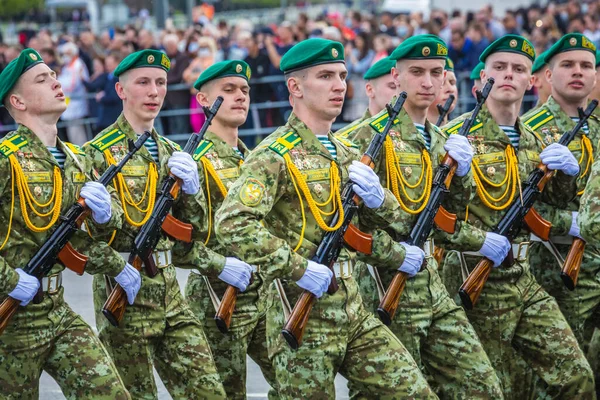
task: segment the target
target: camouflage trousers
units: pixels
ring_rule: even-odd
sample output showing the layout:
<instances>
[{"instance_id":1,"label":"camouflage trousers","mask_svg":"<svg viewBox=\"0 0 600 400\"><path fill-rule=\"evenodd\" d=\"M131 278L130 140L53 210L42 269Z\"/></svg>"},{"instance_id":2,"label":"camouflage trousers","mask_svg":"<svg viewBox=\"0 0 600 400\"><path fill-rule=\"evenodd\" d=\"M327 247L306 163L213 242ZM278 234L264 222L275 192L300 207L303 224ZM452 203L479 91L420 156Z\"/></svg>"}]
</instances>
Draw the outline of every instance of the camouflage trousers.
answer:
<instances>
[{"instance_id":1,"label":"camouflage trousers","mask_svg":"<svg viewBox=\"0 0 600 400\"><path fill-rule=\"evenodd\" d=\"M402 295L399 307L389 328L407 348L431 384L441 398L456 399L502 399L502 389L497 375L464 311L451 299L438 274L436 261L430 261L428 266L414 277L408 280ZM366 308L374 314L379 303L375 281L364 263L359 263L359 268L353 272L357 279ZM396 271L378 269L385 290Z\"/></svg>"},{"instance_id":2,"label":"camouflage trousers","mask_svg":"<svg viewBox=\"0 0 600 400\"><path fill-rule=\"evenodd\" d=\"M119 327L112 327L101 313L102 307L107 297L105 280L103 276L94 277L94 300L97 324L100 338L111 354L126 386L134 399L157 399L157 390L152 367L154 366L173 399L225 399L225 392L219 378L206 337L199 322L193 314L183 297L176 279L176 273L173 265L161 270L154 278L150 278L142 271L142 284L134 304L128 306Z\"/></svg>"},{"instance_id":3,"label":"camouflage trousers","mask_svg":"<svg viewBox=\"0 0 600 400\"><path fill-rule=\"evenodd\" d=\"M191 272L186 287L186 297L192 310L201 322L213 355L214 360L228 399L246 399L246 355L258 364L265 378L272 388L276 388L275 372L268 357L266 338L266 309L268 305L268 299L258 293L256 282L251 285L245 292L238 295L228 334L224 334L219 331L214 321L215 309L210 299L205 279L203 276ZM211 285L221 299L227 286L222 282L211 278ZM276 390L270 389L268 398L273 399L277 398ZM255 277L255 281L261 278Z\"/></svg>"},{"instance_id":4,"label":"camouflage trousers","mask_svg":"<svg viewBox=\"0 0 600 400\"><path fill-rule=\"evenodd\" d=\"M45 371L56 380L67 399L127 399L131 398L118 374L117 370L108 353L89 325L64 302L62 287L57 294L43 296L44 300L39 304L30 303L26 308L21 308L13 318L0 338L0 397L4 399L39 399L39 380L41 373Z\"/></svg>"},{"instance_id":5,"label":"camouflage trousers","mask_svg":"<svg viewBox=\"0 0 600 400\"><path fill-rule=\"evenodd\" d=\"M280 334L285 321L279 300L267 312L267 337L270 356L273 360L281 399L335 399L334 378L338 372L348 380L348 385L354 399L404 399L408 398L431 399L437 398L407 350L391 331L364 309L356 281L352 277L338 279L339 289L333 296L326 294L315 302L305 329L302 345L294 352ZM301 291L293 282L283 282L290 303L294 304Z\"/></svg>"},{"instance_id":6,"label":"camouflage trousers","mask_svg":"<svg viewBox=\"0 0 600 400\"><path fill-rule=\"evenodd\" d=\"M505 399L520 399L524 396L515 390L514 383L522 380L523 360L547 386L546 393L553 398L584 399L594 398L594 381L591 368L578 344L573 332L561 312L556 302L537 282L529 270L529 264L516 262L510 269L498 268L493 269L476 305L467 314L481 341L502 383ZM444 266L445 275L455 274L462 276L458 256L450 252L446 258ZM481 257L465 256L468 271L472 270ZM520 359L515 360L515 351L520 355Z\"/></svg>"}]
</instances>

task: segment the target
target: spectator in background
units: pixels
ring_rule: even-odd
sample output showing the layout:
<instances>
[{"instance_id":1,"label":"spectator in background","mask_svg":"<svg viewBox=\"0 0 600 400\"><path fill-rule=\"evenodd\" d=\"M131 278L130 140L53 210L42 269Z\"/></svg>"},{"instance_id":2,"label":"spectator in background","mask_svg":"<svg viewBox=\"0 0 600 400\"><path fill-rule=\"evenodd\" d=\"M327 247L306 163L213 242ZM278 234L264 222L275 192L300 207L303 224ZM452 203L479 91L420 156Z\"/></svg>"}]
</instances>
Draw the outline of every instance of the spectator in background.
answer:
<instances>
[{"instance_id":1,"label":"spectator in background","mask_svg":"<svg viewBox=\"0 0 600 400\"><path fill-rule=\"evenodd\" d=\"M59 63L59 59L57 51L51 47L41 49L40 53L45 63L59 76L61 69L61 64Z\"/></svg>"},{"instance_id":2,"label":"spectator in background","mask_svg":"<svg viewBox=\"0 0 600 400\"><path fill-rule=\"evenodd\" d=\"M97 106L97 121L96 128L98 131L104 129L110 125L118 118L122 111L122 100L118 97L115 86L119 79L113 75L114 71L122 59L121 55L117 52L113 52L105 58L103 67L104 71L100 74L96 73L89 82L83 82L90 93L96 93L94 100Z\"/></svg>"},{"instance_id":3,"label":"spectator in background","mask_svg":"<svg viewBox=\"0 0 600 400\"><path fill-rule=\"evenodd\" d=\"M478 22L471 23L467 32L467 37L472 43L476 53L481 54L486 47L490 44L488 37L487 30L483 24Z\"/></svg>"},{"instance_id":4,"label":"spectator in background","mask_svg":"<svg viewBox=\"0 0 600 400\"><path fill-rule=\"evenodd\" d=\"M171 86L183 83L183 74L190 64L191 60L186 53L179 51L178 47L179 39L177 35L173 34L168 34L163 39L163 46L167 55L170 59L171 63L171 67L167 73L167 85ZM164 102L164 109L169 110L185 110L189 104L189 93L188 89L169 89ZM190 133L190 127L188 115L183 114L165 118L168 127L165 132Z\"/></svg>"},{"instance_id":5,"label":"spectator in background","mask_svg":"<svg viewBox=\"0 0 600 400\"><path fill-rule=\"evenodd\" d=\"M272 34L265 32L264 45L271 63L269 71L269 75L276 76L283 76L283 73L279 69L281 57L290 50L295 43L293 34L292 25L289 21L283 21L277 29L277 39L280 44L276 44L275 39ZM289 94L284 80L271 84L273 90L277 101L288 101ZM283 121L287 120L287 114L291 108L279 108L279 114L280 118L274 121L275 126L283 124Z\"/></svg>"},{"instance_id":6,"label":"spectator in background","mask_svg":"<svg viewBox=\"0 0 600 400\"><path fill-rule=\"evenodd\" d=\"M386 34L389 36L396 36L396 30L393 24L393 16L391 13L387 12L383 12L380 17L379 32L379 33Z\"/></svg>"},{"instance_id":7,"label":"spectator in background","mask_svg":"<svg viewBox=\"0 0 600 400\"><path fill-rule=\"evenodd\" d=\"M85 126L83 120L88 114L88 106L86 96L87 92L83 82L89 80L89 73L87 68L83 62L79 57L79 49L73 42L67 42L58 48L63 67L58 77L67 101L68 108L62 115L60 119L68 123L66 129L68 141L77 145L82 145L92 137L87 135Z\"/></svg>"},{"instance_id":8,"label":"spectator in background","mask_svg":"<svg viewBox=\"0 0 600 400\"><path fill-rule=\"evenodd\" d=\"M391 46L391 38L386 34L379 34L374 38L373 43L373 48L375 52L375 55L371 63L371 65L384 58L389 55L389 49Z\"/></svg>"},{"instance_id":9,"label":"spectator in background","mask_svg":"<svg viewBox=\"0 0 600 400\"><path fill-rule=\"evenodd\" d=\"M348 74L354 74L361 77L371 66L375 57L375 52L371 45L370 35L365 32L360 32L353 41L348 42L345 47L346 57L346 66L348 70ZM363 87L364 85L359 86Z\"/></svg>"},{"instance_id":10,"label":"spectator in background","mask_svg":"<svg viewBox=\"0 0 600 400\"><path fill-rule=\"evenodd\" d=\"M521 35L520 29L518 27L516 16L516 14L511 11L507 11L502 21L505 33L508 34L512 34Z\"/></svg>"},{"instance_id":11,"label":"spectator in background","mask_svg":"<svg viewBox=\"0 0 600 400\"><path fill-rule=\"evenodd\" d=\"M244 60L249 65L252 72L252 80L260 79L268 75L270 63L270 61L265 49L261 48L262 43L259 43L259 34L254 32L250 37L246 39L244 44L248 54ZM273 94L271 85L267 84L260 84L252 83L250 86L250 98L253 103L263 103L272 100ZM258 113L260 121L260 127L265 127L269 126L267 120L269 110L265 109L259 109ZM254 115L250 109L248 117L242 129L252 128L257 125L254 120Z\"/></svg>"},{"instance_id":12,"label":"spectator in background","mask_svg":"<svg viewBox=\"0 0 600 400\"><path fill-rule=\"evenodd\" d=\"M90 76L89 80L83 82L84 86L85 86L88 93L96 93L103 86L106 79L105 64L105 60L104 56L98 56L93 59L94 71ZM88 117L94 118L98 118L98 111L99 107L98 103L95 98L90 97L88 100Z\"/></svg>"},{"instance_id":13,"label":"spectator in background","mask_svg":"<svg viewBox=\"0 0 600 400\"><path fill-rule=\"evenodd\" d=\"M449 47L449 57L454 63L456 73L467 72L472 71L479 62L480 51L476 48L471 40L465 36L465 29L457 29L452 31L451 41Z\"/></svg>"},{"instance_id":14,"label":"spectator in background","mask_svg":"<svg viewBox=\"0 0 600 400\"><path fill-rule=\"evenodd\" d=\"M153 34L150 30L142 29L138 34L137 41L137 45L138 43L139 50L150 49L159 49L156 45L155 39Z\"/></svg>"}]
</instances>

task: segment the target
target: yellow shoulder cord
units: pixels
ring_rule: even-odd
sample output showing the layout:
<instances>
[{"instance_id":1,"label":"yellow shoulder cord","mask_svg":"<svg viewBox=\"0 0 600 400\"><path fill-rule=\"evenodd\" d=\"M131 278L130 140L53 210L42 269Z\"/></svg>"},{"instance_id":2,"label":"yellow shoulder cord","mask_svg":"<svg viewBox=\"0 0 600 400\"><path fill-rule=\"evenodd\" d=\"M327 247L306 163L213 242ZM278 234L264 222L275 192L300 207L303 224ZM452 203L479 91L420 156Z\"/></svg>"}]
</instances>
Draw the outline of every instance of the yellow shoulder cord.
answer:
<instances>
[{"instance_id":1,"label":"yellow shoulder cord","mask_svg":"<svg viewBox=\"0 0 600 400\"><path fill-rule=\"evenodd\" d=\"M219 190L223 197L226 196L228 191L209 160L202 156L201 161L203 165L205 181L206 183L206 191L208 207L208 231L206 239L204 243L206 246L209 241L212 229L212 208L211 201L210 184L208 178L209 173L213 180L216 184Z\"/></svg>"},{"instance_id":2,"label":"yellow shoulder cord","mask_svg":"<svg viewBox=\"0 0 600 400\"><path fill-rule=\"evenodd\" d=\"M506 209L511 203L517 188L517 182L519 181L518 160L513 147L509 144L505 150L506 164L506 174L503 180L499 183L495 183L485 177L477 160L473 159L472 164L474 173L473 174L477 189L477 193L484 205L491 209L498 211ZM495 188L500 188L506 185L506 188L500 197L493 197L485 188L483 183ZM503 204L497 205L491 203L498 203L505 199Z\"/></svg>"},{"instance_id":3,"label":"yellow shoulder cord","mask_svg":"<svg viewBox=\"0 0 600 400\"><path fill-rule=\"evenodd\" d=\"M582 181L584 177L588 174L590 170L590 166L592 165L594 160L592 143L586 135L583 135L581 140L582 146L582 153L580 158L578 162L579 162L580 168L587 152L587 160L585 168L583 172L579 176L578 180ZM584 189L581 190L576 194L580 196L583 195L585 188L584 184Z\"/></svg>"},{"instance_id":4,"label":"yellow shoulder cord","mask_svg":"<svg viewBox=\"0 0 600 400\"><path fill-rule=\"evenodd\" d=\"M16 172L11 161L11 183L12 181L11 188L11 208L9 220L7 234L1 246L0 244L0 250L2 250L8 241L11 232L14 210L15 196L14 185L15 187L16 176Z\"/></svg>"},{"instance_id":5,"label":"yellow shoulder cord","mask_svg":"<svg viewBox=\"0 0 600 400\"><path fill-rule=\"evenodd\" d=\"M9 158L16 180L13 180L13 185L17 185L19 196L21 210L25 224L31 230L35 232L44 232L51 228L57 220L59 216L62 203L62 190L63 186L61 173L59 167L55 166L53 174L53 192L51 198L45 203L39 203L32 194L27 183L27 178L25 177L21 167L14 155L10 155ZM43 218L52 215L48 224L41 227L36 226L31 222L28 207L36 215ZM46 212L39 211L37 210L48 207L53 203L55 204Z\"/></svg>"},{"instance_id":6,"label":"yellow shoulder cord","mask_svg":"<svg viewBox=\"0 0 600 400\"><path fill-rule=\"evenodd\" d=\"M433 173L431 160L428 151L424 149L421 155L421 174L415 184L410 184L404 177L400 170L399 160L395 152L391 138L389 136L385 138L386 161L387 188L390 189L398 201L402 209L406 212L412 215L420 214L426 206L429 200ZM420 197L412 199L405 188L414 189L418 187L422 184L425 178L425 187ZM415 204L422 203L414 210L408 207L400 194L398 183L399 182L405 199L409 203Z\"/></svg>"}]
</instances>

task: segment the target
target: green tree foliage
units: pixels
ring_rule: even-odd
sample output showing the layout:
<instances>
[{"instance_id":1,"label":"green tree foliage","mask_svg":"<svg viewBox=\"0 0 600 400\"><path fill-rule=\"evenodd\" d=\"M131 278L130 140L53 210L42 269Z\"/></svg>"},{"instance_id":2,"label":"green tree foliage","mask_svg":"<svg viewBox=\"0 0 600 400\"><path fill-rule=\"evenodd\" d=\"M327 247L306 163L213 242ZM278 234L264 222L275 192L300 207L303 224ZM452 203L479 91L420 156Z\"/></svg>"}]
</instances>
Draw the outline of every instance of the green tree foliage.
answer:
<instances>
[{"instance_id":1,"label":"green tree foliage","mask_svg":"<svg viewBox=\"0 0 600 400\"><path fill-rule=\"evenodd\" d=\"M25 14L31 10L39 10L44 7L45 1L43 0L0 0L0 18L4 20L11 19L9 18L19 16Z\"/></svg>"}]
</instances>

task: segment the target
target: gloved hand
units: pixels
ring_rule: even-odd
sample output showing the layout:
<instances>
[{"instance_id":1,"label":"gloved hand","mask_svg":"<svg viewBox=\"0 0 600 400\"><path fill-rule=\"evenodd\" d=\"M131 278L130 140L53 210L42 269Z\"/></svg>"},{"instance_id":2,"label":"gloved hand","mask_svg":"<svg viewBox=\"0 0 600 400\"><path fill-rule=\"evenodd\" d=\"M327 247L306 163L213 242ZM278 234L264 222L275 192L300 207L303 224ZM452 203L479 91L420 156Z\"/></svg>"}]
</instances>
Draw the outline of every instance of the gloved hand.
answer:
<instances>
[{"instance_id":1,"label":"gloved hand","mask_svg":"<svg viewBox=\"0 0 600 400\"><path fill-rule=\"evenodd\" d=\"M127 262L122 271L115 277L115 281L124 289L127 295L128 302L130 305L134 303L135 298L141 286L141 276L138 270L137 270L132 266Z\"/></svg>"},{"instance_id":2,"label":"gloved hand","mask_svg":"<svg viewBox=\"0 0 600 400\"><path fill-rule=\"evenodd\" d=\"M111 207L111 198L105 186L98 182L87 182L82 188L79 195L84 199L87 207L91 210L94 221L100 224L106 224L110 219L112 214Z\"/></svg>"},{"instance_id":3,"label":"gloved hand","mask_svg":"<svg viewBox=\"0 0 600 400\"><path fill-rule=\"evenodd\" d=\"M405 248L406 252L405 258L402 264L397 270L407 273L411 278L415 276L420 270L423 263L425 257L425 253L422 249L416 246L410 245L404 242L399 243Z\"/></svg>"},{"instance_id":4,"label":"gloved hand","mask_svg":"<svg viewBox=\"0 0 600 400\"><path fill-rule=\"evenodd\" d=\"M504 236L491 232L486 232L486 238L482 247L479 251L485 257L494 262L494 267L498 267L503 261L512 249L510 241Z\"/></svg>"},{"instance_id":5,"label":"gloved hand","mask_svg":"<svg viewBox=\"0 0 600 400\"><path fill-rule=\"evenodd\" d=\"M253 267L250 265L238 259L231 257L226 257L226 260L224 268L218 277L220 279L230 285L237 287L241 292L245 291L250 282L251 275L253 271Z\"/></svg>"},{"instance_id":6,"label":"gloved hand","mask_svg":"<svg viewBox=\"0 0 600 400\"><path fill-rule=\"evenodd\" d=\"M354 183L352 187L355 192L363 201L368 208L378 208L383 204L384 198L384 190L380 183L379 178L375 172L368 166L357 161L353 161L349 169L349 179Z\"/></svg>"},{"instance_id":7,"label":"gloved hand","mask_svg":"<svg viewBox=\"0 0 600 400\"><path fill-rule=\"evenodd\" d=\"M580 229L577 223L578 213L578 211L573 211L572 214L572 221L571 226L569 231L569 235L574 237L581 238L580 233Z\"/></svg>"},{"instance_id":8,"label":"gloved hand","mask_svg":"<svg viewBox=\"0 0 600 400\"><path fill-rule=\"evenodd\" d=\"M566 175L573 176L577 175L579 172L579 165L573 154L571 152L567 147L557 143L553 143L544 149L540 154L540 158L543 163L548 166L549 169L554 170L562 170Z\"/></svg>"},{"instance_id":9,"label":"gloved hand","mask_svg":"<svg viewBox=\"0 0 600 400\"><path fill-rule=\"evenodd\" d=\"M179 151L175 151L168 160L168 166L172 174L183 181L182 188L183 192L190 195L195 195L199 190L199 181L198 168L196 163L191 156L187 153Z\"/></svg>"},{"instance_id":10,"label":"gloved hand","mask_svg":"<svg viewBox=\"0 0 600 400\"><path fill-rule=\"evenodd\" d=\"M467 174L470 169L473 156L473 150L471 145L466 137L459 135L451 134L443 147L453 159L457 162L458 166L456 170L456 175L461 177Z\"/></svg>"},{"instance_id":11,"label":"gloved hand","mask_svg":"<svg viewBox=\"0 0 600 400\"><path fill-rule=\"evenodd\" d=\"M24 272L21 268L18 268L14 270L19 274L19 280L17 286L9 294L9 296L17 300L21 301L21 306L26 306L33 298L39 290L40 282L38 279Z\"/></svg>"},{"instance_id":12,"label":"gloved hand","mask_svg":"<svg viewBox=\"0 0 600 400\"><path fill-rule=\"evenodd\" d=\"M331 270L325 266L309 260L308 265L304 274L296 283L300 287L305 290L309 291L319 298L326 292L332 278L333 278L333 274Z\"/></svg>"}]
</instances>

